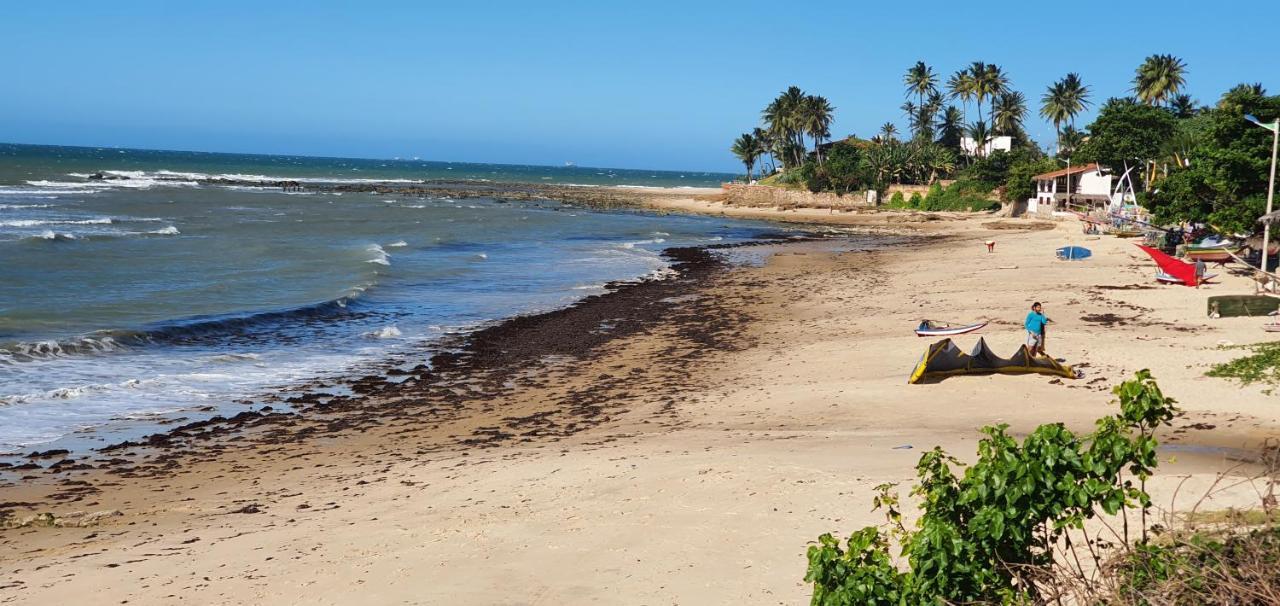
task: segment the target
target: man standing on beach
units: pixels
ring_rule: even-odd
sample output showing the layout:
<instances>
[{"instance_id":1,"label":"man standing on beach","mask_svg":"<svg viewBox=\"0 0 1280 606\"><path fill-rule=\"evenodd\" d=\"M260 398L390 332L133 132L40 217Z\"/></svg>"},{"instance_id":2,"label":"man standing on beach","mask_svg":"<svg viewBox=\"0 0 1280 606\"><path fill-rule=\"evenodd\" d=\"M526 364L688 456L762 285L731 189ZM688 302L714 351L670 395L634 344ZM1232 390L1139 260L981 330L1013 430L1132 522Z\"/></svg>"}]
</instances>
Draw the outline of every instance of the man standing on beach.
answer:
<instances>
[{"instance_id":1,"label":"man standing on beach","mask_svg":"<svg viewBox=\"0 0 1280 606\"><path fill-rule=\"evenodd\" d=\"M1042 306L1040 302L1034 302L1024 324L1027 334L1027 345L1033 355L1045 355L1045 326L1050 321L1042 312Z\"/></svg>"},{"instance_id":2,"label":"man standing on beach","mask_svg":"<svg viewBox=\"0 0 1280 606\"><path fill-rule=\"evenodd\" d=\"M1195 274L1196 288L1199 289L1201 283L1206 275L1207 267L1203 259L1197 258L1194 267Z\"/></svg>"}]
</instances>

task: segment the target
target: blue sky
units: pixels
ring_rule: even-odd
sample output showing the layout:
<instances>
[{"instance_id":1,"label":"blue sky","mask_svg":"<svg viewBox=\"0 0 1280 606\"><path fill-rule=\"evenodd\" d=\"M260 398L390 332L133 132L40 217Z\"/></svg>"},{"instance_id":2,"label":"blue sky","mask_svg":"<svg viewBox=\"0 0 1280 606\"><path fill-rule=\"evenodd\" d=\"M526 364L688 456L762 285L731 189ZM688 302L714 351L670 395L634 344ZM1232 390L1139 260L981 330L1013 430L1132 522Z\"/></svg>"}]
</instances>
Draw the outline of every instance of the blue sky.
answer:
<instances>
[{"instance_id":1,"label":"blue sky","mask_svg":"<svg viewBox=\"0 0 1280 606\"><path fill-rule=\"evenodd\" d=\"M420 156L424 159L668 169L739 170L727 149L733 137L757 124L761 107L791 83L828 98L837 107L833 135L872 134L888 119L906 126L897 107L903 102L902 72L922 59L944 76L976 59L1001 65L1036 107L1044 87L1070 70L1080 73L1098 101L1127 93L1135 66L1150 53L1174 53L1189 64L1188 92L1205 104L1239 81L1258 82L1280 93L1280 2L1116 2L1032 3L882 2L864 6L849 2L337 2L313 0L306 2L9 2L0 21L0 55L8 59L0 92L0 141L366 157ZM1053 129L1037 118L1027 124L1031 136L1048 143Z\"/></svg>"}]
</instances>

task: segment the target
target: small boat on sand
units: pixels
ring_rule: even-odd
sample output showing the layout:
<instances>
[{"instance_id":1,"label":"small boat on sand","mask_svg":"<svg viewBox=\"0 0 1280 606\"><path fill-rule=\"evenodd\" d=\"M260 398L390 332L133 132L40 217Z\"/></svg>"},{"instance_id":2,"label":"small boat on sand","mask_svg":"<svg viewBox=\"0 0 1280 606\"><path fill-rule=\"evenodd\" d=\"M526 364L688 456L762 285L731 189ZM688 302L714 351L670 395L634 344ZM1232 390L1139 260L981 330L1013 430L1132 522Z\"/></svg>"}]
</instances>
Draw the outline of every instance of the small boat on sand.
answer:
<instances>
[{"instance_id":1,"label":"small boat on sand","mask_svg":"<svg viewBox=\"0 0 1280 606\"><path fill-rule=\"evenodd\" d=\"M958 325L954 326L947 323L928 320L923 320L915 330L916 336L923 337L950 336L963 334L979 330L987 325L989 321L983 321L978 323L960 326Z\"/></svg>"},{"instance_id":2,"label":"small boat on sand","mask_svg":"<svg viewBox=\"0 0 1280 606\"><path fill-rule=\"evenodd\" d=\"M1167 284L1185 284L1185 280L1179 278L1158 270L1155 277L1157 281ZM1201 283L1208 283L1208 281L1217 276L1217 274L1207 274L1200 278Z\"/></svg>"},{"instance_id":3,"label":"small boat on sand","mask_svg":"<svg viewBox=\"0 0 1280 606\"><path fill-rule=\"evenodd\" d=\"M1224 245L1222 246L1210 246L1206 247L1196 246L1188 246L1185 250L1184 257L1191 260L1202 260L1206 262L1225 263L1232 261L1234 255L1238 255L1243 251L1243 247L1229 247Z\"/></svg>"}]
</instances>

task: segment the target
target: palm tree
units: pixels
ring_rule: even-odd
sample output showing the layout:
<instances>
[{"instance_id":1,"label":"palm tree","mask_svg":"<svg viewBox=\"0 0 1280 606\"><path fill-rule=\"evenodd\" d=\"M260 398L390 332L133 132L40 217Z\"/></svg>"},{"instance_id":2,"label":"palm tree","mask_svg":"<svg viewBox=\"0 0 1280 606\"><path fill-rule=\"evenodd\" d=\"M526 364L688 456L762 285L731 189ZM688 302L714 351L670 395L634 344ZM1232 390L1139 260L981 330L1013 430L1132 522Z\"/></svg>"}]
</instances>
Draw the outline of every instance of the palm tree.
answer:
<instances>
[{"instance_id":1,"label":"palm tree","mask_svg":"<svg viewBox=\"0 0 1280 606\"><path fill-rule=\"evenodd\" d=\"M1074 118L1090 104L1089 97L1089 87L1083 84L1082 80L1076 72L1069 73L1063 78L1062 83L1068 117L1072 127L1074 127Z\"/></svg>"},{"instance_id":2,"label":"palm tree","mask_svg":"<svg viewBox=\"0 0 1280 606\"><path fill-rule=\"evenodd\" d=\"M991 99L991 115L994 121L994 115L996 111L996 104L997 98L1010 90L1010 83L1009 79L999 66L992 64L986 64L982 74Z\"/></svg>"},{"instance_id":3,"label":"palm tree","mask_svg":"<svg viewBox=\"0 0 1280 606\"><path fill-rule=\"evenodd\" d=\"M772 138L766 130L756 127L751 134L756 141L760 156L766 155L770 156L769 166L772 172L775 160L773 153L773 142ZM766 166L762 160L761 165L761 173L764 173Z\"/></svg>"},{"instance_id":4,"label":"palm tree","mask_svg":"<svg viewBox=\"0 0 1280 606\"><path fill-rule=\"evenodd\" d=\"M1003 73L998 66L977 61L972 63L969 69L969 74L972 81L972 95L977 100L978 114L978 120L982 122L982 103L988 98L992 99L993 111L996 96L1006 91L1008 86L1008 78Z\"/></svg>"},{"instance_id":5,"label":"palm tree","mask_svg":"<svg viewBox=\"0 0 1280 606\"><path fill-rule=\"evenodd\" d=\"M896 141L897 129L895 125L891 122L887 122L881 126L879 137L885 142Z\"/></svg>"},{"instance_id":6,"label":"palm tree","mask_svg":"<svg viewBox=\"0 0 1280 606\"><path fill-rule=\"evenodd\" d=\"M939 178L947 175L955 169L955 155L951 150L939 144L931 142L925 142L914 145L913 161L917 172L916 181L931 185Z\"/></svg>"},{"instance_id":7,"label":"palm tree","mask_svg":"<svg viewBox=\"0 0 1280 606\"><path fill-rule=\"evenodd\" d=\"M823 139L830 136L829 127L832 120L834 109L825 97L809 95L805 97L799 108L799 126L813 138L815 147L815 153L820 165L822 161L821 149L819 146Z\"/></svg>"},{"instance_id":8,"label":"palm tree","mask_svg":"<svg viewBox=\"0 0 1280 606\"><path fill-rule=\"evenodd\" d=\"M966 121L967 104L973 97L975 90L973 77L969 70L963 69L954 73L948 80L947 84L948 96L953 99L957 99L961 101L962 105L961 110L961 122Z\"/></svg>"},{"instance_id":9,"label":"palm tree","mask_svg":"<svg viewBox=\"0 0 1280 606\"><path fill-rule=\"evenodd\" d=\"M1175 116L1180 119L1191 118L1196 114L1196 104L1192 97L1188 94L1179 94L1174 96L1170 99L1169 106Z\"/></svg>"},{"instance_id":10,"label":"palm tree","mask_svg":"<svg viewBox=\"0 0 1280 606\"><path fill-rule=\"evenodd\" d=\"M1068 125L1062 129L1059 135L1059 155L1063 157L1070 157L1075 150L1083 143L1086 137L1084 132L1078 130L1072 125Z\"/></svg>"},{"instance_id":11,"label":"palm tree","mask_svg":"<svg viewBox=\"0 0 1280 606\"><path fill-rule=\"evenodd\" d=\"M904 115L908 120L908 127L913 136L913 138L918 131L918 124L916 123L916 119L919 113L919 107L913 102L909 100L903 103L900 107Z\"/></svg>"},{"instance_id":12,"label":"palm tree","mask_svg":"<svg viewBox=\"0 0 1280 606\"><path fill-rule=\"evenodd\" d=\"M973 154L976 158L985 156L985 147L991 138L991 133L984 121L978 120L968 128L968 136L972 139L974 147Z\"/></svg>"},{"instance_id":13,"label":"palm tree","mask_svg":"<svg viewBox=\"0 0 1280 606\"><path fill-rule=\"evenodd\" d=\"M1017 91L1010 91L999 94L993 105L993 125L996 133L1003 135L1012 135L1020 131L1027 112L1027 107L1024 95Z\"/></svg>"},{"instance_id":14,"label":"palm tree","mask_svg":"<svg viewBox=\"0 0 1280 606\"><path fill-rule=\"evenodd\" d=\"M1074 117L1084 110L1089 104L1089 95L1088 88L1076 73L1068 73L1064 78L1051 85L1041 99L1042 105L1040 111L1041 116L1053 122L1058 140L1059 149L1063 148L1061 124L1068 121L1074 129Z\"/></svg>"},{"instance_id":15,"label":"palm tree","mask_svg":"<svg viewBox=\"0 0 1280 606\"><path fill-rule=\"evenodd\" d=\"M965 129L963 121L963 116L960 110L954 106L948 106L937 123L935 128L939 134L938 143L951 150L959 150Z\"/></svg>"},{"instance_id":16,"label":"palm tree","mask_svg":"<svg viewBox=\"0 0 1280 606\"><path fill-rule=\"evenodd\" d=\"M1185 83L1186 65L1182 60L1172 55L1151 55L1137 68L1133 83L1133 91L1142 102L1153 106L1162 104L1172 96L1180 92Z\"/></svg>"},{"instance_id":17,"label":"palm tree","mask_svg":"<svg viewBox=\"0 0 1280 606\"><path fill-rule=\"evenodd\" d=\"M761 149L759 141L750 133L744 133L735 140L730 150L746 167L748 184L752 181L752 171Z\"/></svg>"},{"instance_id":18,"label":"palm tree","mask_svg":"<svg viewBox=\"0 0 1280 606\"><path fill-rule=\"evenodd\" d=\"M802 110L807 96L799 87L791 86L771 102L763 112L763 119L771 136L778 140L784 140L790 144L784 146L788 153L783 156L789 166L797 166L802 163L805 150L803 136L805 131L801 123Z\"/></svg>"},{"instance_id":19,"label":"palm tree","mask_svg":"<svg viewBox=\"0 0 1280 606\"><path fill-rule=\"evenodd\" d=\"M924 106L924 96L937 91L937 78L933 70L922 61L918 62L908 70L904 78L907 96L914 94L918 97L917 101L919 106Z\"/></svg>"}]
</instances>

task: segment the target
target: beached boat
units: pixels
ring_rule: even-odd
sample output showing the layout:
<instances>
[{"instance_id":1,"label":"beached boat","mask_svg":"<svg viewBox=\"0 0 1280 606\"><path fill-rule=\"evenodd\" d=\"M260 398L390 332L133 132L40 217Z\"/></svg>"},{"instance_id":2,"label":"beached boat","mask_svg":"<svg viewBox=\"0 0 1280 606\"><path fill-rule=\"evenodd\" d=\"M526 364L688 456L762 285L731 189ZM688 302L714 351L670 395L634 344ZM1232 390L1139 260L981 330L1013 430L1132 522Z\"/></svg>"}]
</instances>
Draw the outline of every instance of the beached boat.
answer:
<instances>
[{"instance_id":1,"label":"beached boat","mask_svg":"<svg viewBox=\"0 0 1280 606\"><path fill-rule=\"evenodd\" d=\"M1261 295L1221 295L1209 297L1207 302L1209 318L1229 317L1257 317L1275 314L1280 307L1280 297Z\"/></svg>"},{"instance_id":2,"label":"beached boat","mask_svg":"<svg viewBox=\"0 0 1280 606\"><path fill-rule=\"evenodd\" d=\"M1201 260L1207 262L1225 263L1231 261L1235 255L1239 255L1243 251L1243 247L1211 246L1204 247L1198 246L1188 246L1185 250L1184 257L1191 260Z\"/></svg>"},{"instance_id":3,"label":"beached boat","mask_svg":"<svg viewBox=\"0 0 1280 606\"><path fill-rule=\"evenodd\" d=\"M1116 237L1123 238L1132 238L1142 236L1145 232L1141 230L1131 229L1120 229L1114 230L1108 233Z\"/></svg>"},{"instance_id":4,"label":"beached boat","mask_svg":"<svg viewBox=\"0 0 1280 606\"><path fill-rule=\"evenodd\" d=\"M1152 247L1136 245L1150 256L1157 264L1156 280L1162 283L1171 284L1178 284L1186 286L1195 286L1197 283L1195 266L1190 263L1174 258ZM1206 281L1217 274L1204 276L1200 281Z\"/></svg>"},{"instance_id":5,"label":"beached boat","mask_svg":"<svg viewBox=\"0 0 1280 606\"><path fill-rule=\"evenodd\" d=\"M1060 260L1082 260L1090 257L1092 254L1090 250L1086 248L1077 246L1068 246L1057 249L1055 252L1056 258Z\"/></svg>"},{"instance_id":6,"label":"beached boat","mask_svg":"<svg viewBox=\"0 0 1280 606\"><path fill-rule=\"evenodd\" d=\"M1167 284L1185 284L1185 280L1183 279L1158 270L1155 277L1157 281ZM1217 276L1217 274L1205 274L1200 280L1201 283L1206 283L1211 279Z\"/></svg>"},{"instance_id":7,"label":"beached boat","mask_svg":"<svg viewBox=\"0 0 1280 606\"><path fill-rule=\"evenodd\" d=\"M917 336L922 337L953 336L976 331L986 326L989 322L985 321L978 323L960 326L954 326L947 323L924 320L920 324L915 330Z\"/></svg>"}]
</instances>

